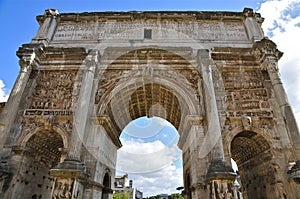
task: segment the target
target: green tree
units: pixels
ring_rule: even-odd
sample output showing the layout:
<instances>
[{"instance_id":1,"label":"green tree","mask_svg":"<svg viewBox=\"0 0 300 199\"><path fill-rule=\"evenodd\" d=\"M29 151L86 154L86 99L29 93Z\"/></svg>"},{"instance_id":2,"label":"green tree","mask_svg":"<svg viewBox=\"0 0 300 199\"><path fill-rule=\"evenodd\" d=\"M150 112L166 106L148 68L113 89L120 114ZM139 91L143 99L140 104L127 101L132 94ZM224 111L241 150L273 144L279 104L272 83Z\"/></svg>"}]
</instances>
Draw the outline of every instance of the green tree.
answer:
<instances>
[{"instance_id":1,"label":"green tree","mask_svg":"<svg viewBox=\"0 0 300 199\"><path fill-rule=\"evenodd\" d=\"M117 192L116 191L113 195L113 199L122 199L121 196L121 194Z\"/></svg>"},{"instance_id":2,"label":"green tree","mask_svg":"<svg viewBox=\"0 0 300 199\"><path fill-rule=\"evenodd\" d=\"M123 192L115 192L113 195L113 199L129 199L129 195L127 191Z\"/></svg>"},{"instance_id":3,"label":"green tree","mask_svg":"<svg viewBox=\"0 0 300 199\"><path fill-rule=\"evenodd\" d=\"M182 195L178 193L175 193L170 195L169 194L168 199L183 199L183 196Z\"/></svg>"}]
</instances>

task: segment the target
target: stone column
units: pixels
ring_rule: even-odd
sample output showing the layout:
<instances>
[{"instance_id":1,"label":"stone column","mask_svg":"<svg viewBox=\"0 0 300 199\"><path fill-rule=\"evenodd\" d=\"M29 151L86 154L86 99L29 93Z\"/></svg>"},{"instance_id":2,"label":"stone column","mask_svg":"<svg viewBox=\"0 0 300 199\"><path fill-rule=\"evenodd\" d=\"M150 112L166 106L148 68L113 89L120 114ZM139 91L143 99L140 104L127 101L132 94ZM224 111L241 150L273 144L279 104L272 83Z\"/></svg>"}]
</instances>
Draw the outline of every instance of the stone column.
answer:
<instances>
[{"instance_id":1,"label":"stone column","mask_svg":"<svg viewBox=\"0 0 300 199\"><path fill-rule=\"evenodd\" d=\"M57 17L59 14L57 10L53 9L46 9L44 13L44 20L38 31L36 35L32 40L32 43L42 43L46 44L47 43L52 39L57 23Z\"/></svg>"},{"instance_id":2,"label":"stone column","mask_svg":"<svg viewBox=\"0 0 300 199\"><path fill-rule=\"evenodd\" d=\"M275 97L280 108L280 112L284 120L286 128L282 130L287 132L289 140L292 145L296 161L296 164L289 172L290 177L300 184L300 136L298 126L292 110L290 105L279 74L278 69L278 61L281 57L283 53L278 50L275 43L268 39L265 38L260 41L255 42L253 47L256 55L258 59L261 59L262 63L262 70L267 71L269 77L273 88ZM284 132L280 133L284 135Z\"/></svg>"},{"instance_id":3,"label":"stone column","mask_svg":"<svg viewBox=\"0 0 300 199\"><path fill-rule=\"evenodd\" d=\"M226 194L229 198L229 194L233 195L233 190L232 190L234 179L235 181L236 175L231 166L225 161L224 156L224 152L221 131L219 115L218 110L217 103L215 95L214 85L212 75L212 68L213 64L212 60L209 59L201 61L202 65L202 76L204 81L205 91L205 98L207 110L208 131L206 136L210 136L211 147L211 151L210 153L211 157L211 161L207 173L206 180L209 187L210 194L212 198L223 198Z\"/></svg>"},{"instance_id":4,"label":"stone column","mask_svg":"<svg viewBox=\"0 0 300 199\"><path fill-rule=\"evenodd\" d=\"M280 107L281 112L284 118L286 123L287 131L289 134L291 143L292 143L296 159L300 161L300 136L296 120L293 113L286 94L281 81L278 71L277 62L271 62L267 64L267 71L269 76L272 83L272 84L276 98Z\"/></svg>"},{"instance_id":5,"label":"stone column","mask_svg":"<svg viewBox=\"0 0 300 199\"><path fill-rule=\"evenodd\" d=\"M89 109L93 83L97 60L97 55L88 55L84 61L81 70L84 70L83 80L81 85L79 97L74 115L72 133L70 137L69 146L67 154L66 159L55 168L51 170L51 175L55 177L55 181L54 190L52 194L52 198L64 191L64 189L68 189L73 190L68 194L72 194L72 198L82 198L83 196L84 187L87 182L87 178L84 164L81 162L80 157L81 150L83 146L86 126L90 115L89 113Z\"/></svg>"},{"instance_id":6,"label":"stone column","mask_svg":"<svg viewBox=\"0 0 300 199\"><path fill-rule=\"evenodd\" d=\"M23 99L22 97L30 75L33 68L38 67L39 65L39 57L43 50L43 46L41 45L25 44L18 50L17 54L20 59L19 62L20 67L20 71L17 78L8 100L2 113L3 116L0 117L4 126L0 126L1 131L0 140L0 150L7 142L9 145L10 139L10 135L12 140L15 139L15 135L10 134L10 131L15 120L20 103Z\"/></svg>"},{"instance_id":7,"label":"stone column","mask_svg":"<svg viewBox=\"0 0 300 199\"><path fill-rule=\"evenodd\" d=\"M67 158L68 159L75 160L79 160L81 148L85 138L85 129L88 121L89 113L89 109L92 90L96 66L97 60L96 62L97 56L88 55L83 64L83 70L85 70L83 80L81 85L79 97L74 115L73 124L73 130L70 142L70 147L68 151Z\"/></svg>"}]
</instances>

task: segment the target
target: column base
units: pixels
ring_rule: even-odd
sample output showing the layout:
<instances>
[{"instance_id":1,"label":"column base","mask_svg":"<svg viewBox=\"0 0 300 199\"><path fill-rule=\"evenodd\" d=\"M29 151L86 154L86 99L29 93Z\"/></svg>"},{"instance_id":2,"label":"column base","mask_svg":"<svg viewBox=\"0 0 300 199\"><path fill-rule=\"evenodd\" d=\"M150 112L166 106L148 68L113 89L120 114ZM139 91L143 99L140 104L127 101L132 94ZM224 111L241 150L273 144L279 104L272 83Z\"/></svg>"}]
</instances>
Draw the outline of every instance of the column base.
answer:
<instances>
[{"instance_id":1,"label":"column base","mask_svg":"<svg viewBox=\"0 0 300 199\"><path fill-rule=\"evenodd\" d=\"M231 166L224 161L222 160L215 160L211 162L211 164L208 169L207 177L206 177L209 193L209 198L213 199L224 198L233 198L234 194L234 188L233 184L236 178L236 174L233 170Z\"/></svg>"},{"instance_id":2,"label":"column base","mask_svg":"<svg viewBox=\"0 0 300 199\"><path fill-rule=\"evenodd\" d=\"M79 170L85 172L85 168L84 164L80 161L79 160L65 159L63 162L58 164L54 169L60 169L75 170Z\"/></svg>"},{"instance_id":3,"label":"column base","mask_svg":"<svg viewBox=\"0 0 300 199\"><path fill-rule=\"evenodd\" d=\"M79 161L75 160L65 160L65 161L59 164L53 169L50 170L51 176L53 176L55 180L53 189L52 194L52 198L76 198L80 199L83 198L84 192L85 187L87 183L88 177L86 173L84 165Z\"/></svg>"},{"instance_id":4,"label":"column base","mask_svg":"<svg viewBox=\"0 0 300 199\"><path fill-rule=\"evenodd\" d=\"M222 160L216 160L212 161L208 169L208 172L206 178L207 181L216 180L229 180L234 181L236 178L236 174L230 165L226 162Z\"/></svg>"},{"instance_id":5,"label":"column base","mask_svg":"<svg viewBox=\"0 0 300 199\"><path fill-rule=\"evenodd\" d=\"M293 180L298 184L300 184L300 160L297 160L296 163L288 172L289 177Z\"/></svg>"}]
</instances>

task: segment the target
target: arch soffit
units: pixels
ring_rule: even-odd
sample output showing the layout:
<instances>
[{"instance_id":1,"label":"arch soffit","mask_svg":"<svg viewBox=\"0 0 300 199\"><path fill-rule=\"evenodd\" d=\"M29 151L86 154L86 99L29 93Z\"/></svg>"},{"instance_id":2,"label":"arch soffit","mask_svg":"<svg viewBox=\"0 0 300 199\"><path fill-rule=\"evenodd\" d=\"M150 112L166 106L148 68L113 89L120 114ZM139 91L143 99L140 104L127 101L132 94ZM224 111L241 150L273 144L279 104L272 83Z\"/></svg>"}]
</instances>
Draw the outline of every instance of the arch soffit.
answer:
<instances>
[{"instance_id":1,"label":"arch soffit","mask_svg":"<svg viewBox=\"0 0 300 199\"><path fill-rule=\"evenodd\" d=\"M271 137L265 133L262 129L258 128L259 127L252 126L248 129L247 130L243 127L245 126L238 126L236 127L230 131L225 132L224 131L223 136L224 134L223 139L224 140L223 144L227 149L229 153L230 157L231 155L231 145L233 140L238 134L243 132L244 131L251 131L263 137L270 147L272 145L270 141Z\"/></svg>"},{"instance_id":2,"label":"arch soffit","mask_svg":"<svg viewBox=\"0 0 300 199\"><path fill-rule=\"evenodd\" d=\"M29 139L35 134L41 131L43 131L48 130L43 127L38 127L33 131L31 131L25 134L18 139L18 143L20 143L21 147L25 147ZM56 133L58 133L61 137L63 142L64 148L69 148L68 137L67 133L58 126L52 126L52 130Z\"/></svg>"},{"instance_id":3,"label":"arch soffit","mask_svg":"<svg viewBox=\"0 0 300 199\"><path fill-rule=\"evenodd\" d=\"M105 58L105 55L101 60L100 66L101 65L105 67L101 67L101 74L105 74L105 72L113 66L113 64L124 56L136 51L141 50L149 51L154 50L163 51L160 53L170 53L187 63L185 66L189 70L196 71L197 75L199 78L197 82L198 90L202 90L202 85L198 85L203 83L203 79L199 70L195 64L199 65L197 60L197 56L193 55L193 49L189 47L190 48L184 48L183 52L189 52L188 55L178 52L181 48L174 47L173 49L153 46L132 47L131 45L130 49L124 51L120 54L113 58ZM130 77L132 84L136 81L147 79L151 79L150 82L155 83L161 84L169 88L174 89L174 93L178 98L182 97L188 104L193 104L197 103L195 99L197 98L195 91L191 92L193 89L187 78L182 75L184 80L179 84L185 83L184 87L179 85L178 81L174 79L176 78L167 77L161 74L153 81L153 76L146 77L142 74ZM97 113L101 115L104 111L109 102L112 98L114 94L126 87L128 84L123 84L115 86L113 85L109 88L106 91L101 98L100 105L97 109ZM172 66L161 63L160 65L164 65L167 70L172 71L179 75L181 74L172 68ZM191 115L197 113L197 106L189 107ZM114 54L112 53L106 53L109 54ZM168 60L167 58L163 60ZM129 78L124 78L127 80ZM105 53L106 49L103 54ZM122 80L122 74L121 77Z\"/></svg>"},{"instance_id":4,"label":"arch soffit","mask_svg":"<svg viewBox=\"0 0 300 199\"><path fill-rule=\"evenodd\" d=\"M196 94L191 92L191 91L186 89L186 87L181 85L181 86L176 83L176 80L172 79L162 78L164 79L157 78L153 78L150 83L160 84L161 85L171 89L175 96L176 96L180 103L184 102L187 106L190 114L192 115L196 115L200 113L200 112L196 98ZM98 111L97 110L98 115L102 115L104 112L109 103L114 96L114 95L118 93L128 86L134 84L138 82L144 83L144 78L142 77L135 77L137 78L133 78L129 81L119 84L115 87L105 92L102 97L99 104L100 104ZM136 89L138 88L137 86Z\"/></svg>"},{"instance_id":5,"label":"arch soffit","mask_svg":"<svg viewBox=\"0 0 300 199\"><path fill-rule=\"evenodd\" d=\"M119 92L126 87L131 84L136 84L136 82L140 82L145 84L145 79L147 80L148 77L149 83L155 83L160 84L167 87L171 89L177 98L178 99L182 99L179 103L185 102L189 110L189 114L196 115L200 113L199 102L197 99L197 92L202 89L202 80L201 75L197 69L188 61L180 55L172 52L175 56L179 56L182 59L186 61L187 66L191 66L187 69L192 69L197 72L199 78L197 83L198 89L196 92L192 87L188 80L184 76L184 81L181 81L181 85L173 78L164 76L163 73L155 77L152 76L146 77L142 74L137 76L133 74L128 81L128 78L124 78L127 80L123 83L119 83L116 85L110 85L105 91L101 97L100 102L98 106L96 111L98 115L103 115L107 106L115 94ZM168 52L168 49L148 47L142 48L136 48L135 50L139 50L143 49L148 50L154 49L161 50ZM112 63L117 60L124 55L126 55L126 52L116 58ZM110 66L102 70L103 75ZM171 70L172 70L172 67L166 66ZM181 74L176 71L172 71L178 74ZM183 87L182 82L185 84ZM200 103L202 103L202 100L200 100ZM129 53L134 50L131 50ZM122 81L122 76L121 79Z\"/></svg>"}]
</instances>

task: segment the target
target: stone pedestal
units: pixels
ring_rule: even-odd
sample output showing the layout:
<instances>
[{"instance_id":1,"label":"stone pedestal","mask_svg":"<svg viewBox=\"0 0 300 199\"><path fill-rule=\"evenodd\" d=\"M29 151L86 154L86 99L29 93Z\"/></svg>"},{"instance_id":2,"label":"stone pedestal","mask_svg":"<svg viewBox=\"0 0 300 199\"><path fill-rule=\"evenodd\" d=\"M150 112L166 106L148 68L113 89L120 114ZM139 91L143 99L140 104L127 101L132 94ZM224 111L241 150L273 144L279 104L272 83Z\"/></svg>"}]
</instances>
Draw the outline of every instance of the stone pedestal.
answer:
<instances>
[{"instance_id":1,"label":"stone pedestal","mask_svg":"<svg viewBox=\"0 0 300 199\"><path fill-rule=\"evenodd\" d=\"M234 197L234 189L233 185L236 178L236 174L233 170L232 167L222 160L213 160L211 164L208 169L207 179L208 189L210 193L209 194L209 198L212 199L224 198L225 199L230 199Z\"/></svg>"},{"instance_id":2,"label":"stone pedestal","mask_svg":"<svg viewBox=\"0 0 300 199\"><path fill-rule=\"evenodd\" d=\"M84 190L87 179L87 176L84 170L84 166L80 162L67 160L62 163L58 165L55 169L51 169L51 174L55 179L52 194L51 194L53 199L60 198L74 198L78 199L83 198Z\"/></svg>"}]
</instances>

